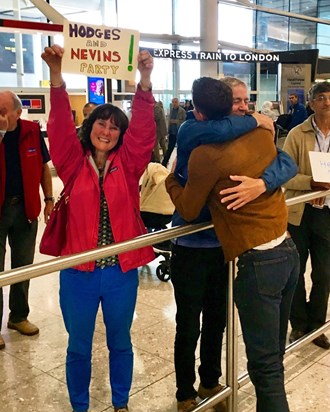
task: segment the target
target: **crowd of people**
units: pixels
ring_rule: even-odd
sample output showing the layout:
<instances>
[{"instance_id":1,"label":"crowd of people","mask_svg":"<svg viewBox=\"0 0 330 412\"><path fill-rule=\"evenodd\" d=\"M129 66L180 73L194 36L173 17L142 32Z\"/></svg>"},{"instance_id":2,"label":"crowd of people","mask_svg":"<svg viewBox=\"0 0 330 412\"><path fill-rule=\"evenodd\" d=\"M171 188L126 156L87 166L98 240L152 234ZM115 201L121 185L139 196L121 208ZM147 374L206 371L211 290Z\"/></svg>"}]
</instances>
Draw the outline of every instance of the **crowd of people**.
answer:
<instances>
[{"instance_id":1,"label":"crowd of people","mask_svg":"<svg viewBox=\"0 0 330 412\"><path fill-rule=\"evenodd\" d=\"M226 305L228 282L228 262L237 258L238 273L234 283L234 298L239 314L248 361L247 368L256 392L258 412L289 412L285 389L283 360L289 321L292 328L289 339L290 344L326 323L330 284L330 196L323 197L287 208L284 200L310 191L330 189L330 183L313 181L308 151L330 152L330 82L316 83L309 91L308 99L312 114L308 117L296 94L290 94L291 122L283 151L274 146L274 121L271 102L265 102L260 113L248 114L248 86L238 78L228 77L219 80L208 77L197 78L192 85L192 99L182 107L177 97L173 97L167 123L163 103L156 101L152 93L151 78L153 59L147 50L138 53L139 81L133 101L131 120L119 108L109 103L100 105L86 104L83 109L84 120L78 131L75 125L61 67L64 49L57 45L45 48L42 58L49 68L51 85L50 96L51 109L47 125L49 153L37 123L20 119L22 111L20 99L10 91L0 91L0 271L4 270L7 238L11 251L11 268L33 264L39 215L41 210L40 186L44 197L43 215L46 224L54 206L51 174L47 163L51 159L63 184L73 181L67 220L67 239L60 256L69 255L137 237L147 232L140 215L139 183L151 160L167 168L175 145L178 149L172 171L166 179L166 189L175 207L172 225L213 221L214 229L172 239L171 274L177 311L174 348L177 412L191 412L198 405L197 397L204 399L222 391L221 349L226 323ZM87 412L89 408L89 388L92 370L92 345L97 311L102 308L109 354L109 375L113 405L116 412L127 412L133 373L133 353L130 333L137 297L139 267L146 265L154 259L153 247L148 246L78 265L60 272L60 307L69 338L66 359L66 376L70 401L74 412ZM8 327L28 336L38 334L40 329L28 320L29 310L28 298L29 280L10 286ZM306 263L310 256L312 288L308 298L305 285ZM199 386L196 391L195 352L200 338ZM314 344L326 350L330 349L329 339L323 334L313 340ZM0 288L0 329L3 315L3 296ZM226 411L226 401L215 406L217 411ZM0 333L0 350L6 347Z\"/></svg>"}]
</instances>

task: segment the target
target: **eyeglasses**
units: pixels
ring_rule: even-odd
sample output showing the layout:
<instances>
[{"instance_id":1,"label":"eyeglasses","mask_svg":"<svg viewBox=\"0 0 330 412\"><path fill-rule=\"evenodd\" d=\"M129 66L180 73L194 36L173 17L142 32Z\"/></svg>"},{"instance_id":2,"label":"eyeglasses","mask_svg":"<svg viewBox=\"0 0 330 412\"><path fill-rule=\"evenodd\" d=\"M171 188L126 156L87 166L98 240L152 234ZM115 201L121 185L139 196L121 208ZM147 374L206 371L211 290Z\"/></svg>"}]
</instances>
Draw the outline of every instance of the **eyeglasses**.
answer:
<instances>
[{"instance_id":1,"label":"eyeglasses","mask_svg":"<svg viewBox=\"0 0 330 412\"><path fill-rule=\"evenodd\" d=\"M321 95L317 97L312 100L322 103L324 103L326 101L330 101L330 96L322 95Z\"/></svg>"}]
</instances>

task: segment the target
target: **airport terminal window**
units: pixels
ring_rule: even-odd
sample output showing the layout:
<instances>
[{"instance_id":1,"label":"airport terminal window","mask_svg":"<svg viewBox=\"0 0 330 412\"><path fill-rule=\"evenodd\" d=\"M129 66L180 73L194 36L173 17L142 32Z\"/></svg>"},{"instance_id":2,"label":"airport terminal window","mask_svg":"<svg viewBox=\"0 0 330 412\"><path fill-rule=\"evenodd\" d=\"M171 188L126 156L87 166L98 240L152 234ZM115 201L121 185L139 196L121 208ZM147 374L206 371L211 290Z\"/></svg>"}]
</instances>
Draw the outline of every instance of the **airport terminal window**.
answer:
<instances>
[{"instance_id":1,"label":"airport terminal window","mask_svg":"<svg viewBox=\"0 0 330 412\"><path fill-rule=\"evenodd\" d=\"M153 90L173 90L172 59L156 58L154 60L154 68L152 76ZM171 49L173 45L169 44L165 44L144 42L140 42L140 47L153 48L162 48Z\"/></svg>"},{"instance_id":2,"label":"airport terminal window","mask_svg":"<svg viewBox=\"0 0 330 412\"><path fill-rule=\"evenodd\" d=\"M258 92L259 97L258 95L259 110L261 106L261 104L265 101L273 101L277 100L278 95L277 92L277 88L278 76L275 74L261 74L260 77L260 89Z\"/></svg>"},{"instance_id":3,"label":"airport terminal window","mask_svg":"<svg viewBox=\"0 0 330 412\"><path fill-rule=\"evenodd\" d=\"M135 29L144 33L167 34L172 34L172 1L170 0L155 1L145 0L118 0L118 25L119 27Z\"/></svg>"},{"instance_id":4,"label":"airport terminal window","mask_svg":"<svg viewBox=\"0 0 330 412\"><path fill-rule=\"evenodd\" d=\"M40 57L45 37L38 34L34 35L14 33L0 33L0 87L15 87L19 86L24 87L40 87L40 82L43 78L41 61ZM16 55L17 49L20 54L18 60Z\"/></svg>"},{"instance_id":5,"label":"airport terminal window","mask_svg":"<svg viewBox=\"0 0 330 412\"><path fill-rule=\"evenodd\" d=\"M0 72L16 73L17 68L16 63L16 41L14 33L0 33ZM22 42L23 53L23 57L24 73L34 73L33 48L33 40L31 35L24 34L21 36Z\"/></svg>"},{"instance_id":6,"label":"airport terminal window","mask_svg":"<svg viewBox=\"0 0 330 412\"><path fill-rule=\"evenodd\" d=\"M255 46L260 49L285 51L288 50L300 50L317 48L316 39L317 27L317 23L299 20L281 16L274 15L267 13L258 12L256 16L256 42Z\"/></svg>"},{"instance_id":7,"label":"airport terminal window","mask_svg":"<svg viewBox=\"0 0 330 412\"><path fill-rule=\"evenodd\" d=\"M179 68L180 78L179 83L180 85L180 89L185 90L191 90L192 84L193 82L196 78L200 77L200 62L197 60L181 60L179 64Z\"/></svg>"},{"instance_id":8,"label":"airport terminal window","mask_svg":"<svg viewBox=\"0 0 330 412\"><path fill-rule=\"evenodd\" d=\"M322 24L318 24L317 35L317 47L319 48L319 52L321 56L330 56L330 32L329 25ZM328 0L319 0L318 5L319 17L323 19L330 19L330 4Z\"/></svg>"},{"instance_id":9,"label":"airport terminal window","mask_svg":"<svg viewBox=\"0 0 330 412\"><path fill-rule=\"evenodd\" d=\"M255 89L255 65L250 63L240 62L236 62L230 63L227 62L223 63L223 76L237 77L246 83L248 87L251 91Z\"/></svg>"},{"instance_id":10,"label":"airport terminal window","mask_svg":"<svg viewBox=\"0 0 330 412\"><path fill-rule=\"evenodd\" d=\"M330 4L328 0L319 0L318 3L318 7L319 17L322 18L326 19L327 17L329 20L330 16Z\"/></svg>"},{"instance_id":11,"label":"airport terminal window","mask_svg":"<svg viewBox=\"0 0 330 412\"><path fill-rule=\"evenodd\" d=\"M280 50L285 51L288 49L288 45L289 37L288 39L289 18L282 16L274 15L267 13L258 12L256 15L256 32L255 45L258 49L271 50Z\"/></svg>"},{"instance_id":12,"label":"airport terminal window","mask_svg":"<svg viewBox=\"0 0 330 412\"><path fill-rule=\"evenodd\" d=\"M219 4L218 11L218 38L220 42L223 41L239 45L243 45L249 47L254 47L253 42L253 36L254 32L253 23L253 11L248 9L241 8L223 4Z\"/></svg>"},{"instance_id":13,"label":"airport terminal window","mask_svg":"<svg viewBox=\"0 0 330 412\"><path fill-rule=\"evenodd\" d=\"M257 0L252 3L256 3L258 5L269 8L274 9L282 10L285 11L289 11L289 7L290 1L288 0L275 0L277 1L271 0Z\"/></svg>"},{"instance_id":14,"label":"airport terminal window","mask_svg":"<svg viewBox=\"0 0 330 412\"><path fill-rule=\"evenodd\" d=\"M183 59L178 61L179 67L179 86L181 90L191 90L192 82L200 76L200 60L193 60ZM187 52L194 51L199 51L199 48L185 45L181 48Z\"/></svg>"},{"instance_id":15,"label":"airport terminal window","mask_svg":"<svg viewBox=\"0 0 330 412\"><path fill-rule=\"evenodd\" d=\"M313 49L317 48L316 41L316 36L317 24L312 22L305 21L303 22L297 19L290 19L289 42L289 50L296 50Z\"/></svg>"},{"instance_id":16,"label":"airport terminal window","mask_svg":"<svg viewBox=\"0 0 330 412\"><path fill-rule=\"evenodd\" d=\"M158 59L154 58L154 68L152 80L153 84L153 89L158 90L172 90L173 88L172 64L172 59Z\"/></svg>"},{"instance_id":17,"label":"airport terminal window","mask_svg":"<svg viewBox=\"0 0 330 412\"><path fill-rule=\"evenodd\" d=\"M188 2L185 0L178 0L175 2L174 19L174 33L182 36L193 37L200 37L200 0L191 0ZM186 18L189 13L189 19Z\"/></svg>"},{"instance_id":18,"label":"airport terminal window","mask_svg":"<svg viewBox=\"0 0 330 412\"><path fill-rule=\"evenodd\" d=\"M320 24L318 24L317 39L317 47L319 51L320 56L330 56L330 30L328 25ZM328 18L330 19L330 15Z\"/></svg>"},{"instance_id":19,"label":"airport terminal window","mask_svg":"<svg viewBox=\"0 0 330 412\"><path fill-rule=\"evenodd\" d=\"M308 16L316 17L317 15L317 2L311 2L307 0L303 1L290 0L290 4L289 11L293 13L297 13L302 14Z\"/></svg>"},{"instance_id":20,"label":"airport terminal window","mask_svg":"<svg viewBox=\"0 0 330 412\"><path fill-rule=\"evenodd\" d=\"M27 20L31 20L45 22L47 21L46 17L31 3L23 0L17 1L12 0L12 1L9 0L5 1L0 1L0 17L4 19L6 18L11 19Z\"/></svg>"}]
</instances>

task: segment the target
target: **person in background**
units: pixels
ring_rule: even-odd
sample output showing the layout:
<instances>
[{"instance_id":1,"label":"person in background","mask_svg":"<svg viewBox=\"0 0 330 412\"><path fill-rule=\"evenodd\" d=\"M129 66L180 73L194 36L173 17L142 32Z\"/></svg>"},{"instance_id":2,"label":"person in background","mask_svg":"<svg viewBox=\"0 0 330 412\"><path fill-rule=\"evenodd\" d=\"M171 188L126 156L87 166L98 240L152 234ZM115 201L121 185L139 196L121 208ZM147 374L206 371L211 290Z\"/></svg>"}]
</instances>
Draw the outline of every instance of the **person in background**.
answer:
<instances>
[{"instance_id":1,"label":"person in background","mask_svg":"<svg viewBox=\"0 0 330 412\"><path fill-rule=\"evenodd\" d=\"M314 114L314 110L311 107L309 100L309 94L311 89L308 91L306 104L305 106L308 117L313 114Z\"/></svg>"},{"instance_id":2,"label":"person in background","mask_svg":"<svg viewBox=\"0 0 330 412\"><path fill-rule=\"evenodd\" d=\"M277 118L277 117L276 113L272 110L273 108L273 103L270 101L266 101L262 104L261 108L260 113L265 115L272 119L275 122Z\"/></svg>"},{"instance_id":3,"label":"person in background","mask_svg":"<svg viewBox=\"0 0 330 412\"><path fill-rule=\"evenodd\" d=\"M42 57L50 68L51 92L51 110L47 125L52 159L59 175L64 184L73 178L74 184L70 196L67 226L67 242L61 254L67 255L134 238L147 232L139 214L139 180L150 160L155 141L154 98L152 94L150 77L153 67L153 59L147 51L141 51L138 55L138 67L140 78L132 105L132 117L130 123L122 110L111 104L99 105L82 124L81 140L77 139L68 96L61 72L61 65L64 49L57 45L45 48ZM75 412L86 412L89 407L89 388L91 377L91 362L93 337L98 307L102 306L109 357L110 382L113 406L116 412L128 412L128 402L133 370L133 355L130 332L137 297L138 279L138 268L155 259L151 246L88 262L60 272L60 303L65 325L69 335L66 364L66 375L71 404Z\"/></svg>"},{"instance_id":4,"label":"person in background","mask_svg":"<svg viewBox=\"0 0 330 412\"><path fill-rule=\"evenodd\" d=\"M179 103L179 99L175 97L172 100L172 105L169 116L168 125L168 147L163 160L162 163L163 166L167 167L169 161L172 153L176 144L177 134L180 126L186 119L186 114L185 109L181 107Z\"/></svg>"},{"instance_id":5,"label":"person in background","mask_svg":"<svg viewBox=\"0 0 330 412\"><path fill-rule=\"evenodd\" d=\"M176 395L178 412L190 412L197 406L197 395L202 399L212 396L224 388L219 382L221 374L221 354L223 335L226 324L226 302L228 267L224 260L223 250L214 230L210 229L196 234L181 237L173 240L171 263L171 275L177 308L176 321L175 354L174 352L177 391ZM198 107L198 98L204 96L204 102L199 104L206 105L214 120L209 122L201 121L198 111L181 126L178 136L177 159L174 174L183 187L188 179L187 169L189 156L194 148L202 144L229 141L261 125L273 132L273 122L268 118L257 113L252 116L245 116L248 101L246 84L235 78L226 78L232 88L234 97L231 116L224 117L218 110L222 105L223 94L221 85L215 80L211 83L203 78L196 85L200 85L205 94L201 93L198 86L195 103ZM265 169L262 178L256 179L245 176L233 176L241 183L233 189L226 189L229 197L234 204L227 207L239 207L254 199L267 190L271 192L278 186L286 181L296 173L296 167L290 157L282 151L272 165ZM201 340L200 349L201 364L198 370L200 382L197 392L194 387L195 379L195 352L199 335ZM205 206L194 223L211 221L209 209ZM187 223L176 210L171 224L175 226ZM222 402L215 407L217 411L224 411L226 405ZM199 321L202 313L202 327ZM192 92L195 99L194 83Z\"/></svg>"},{"instance_id":6,"label":"person in background","mask_svg":"<svg viewBox=\"0 0 330 412\"><path fill-rule=\"evenodd\" d=\"M91 113L98 105L98 104L91 102L87 102L83 107L83 118L86 119L88 118Z\"/></svg>"},{"instance_id":7,"label":"person in background","mask_svg":"<svg viewBox=\"0 0 330 412\"><path fill-rule=\"evenodd\" d=\"M238 274L234 286L235 301L238 308L248 360L248 371L257 393L257 412L289 412L284 386L283 359L290 306L298 274L299 257L293 242L286 231L287 219L287 210L281 188L265 192L240 209L229 210L221 199L219 192L232 184L229 177L237 173L257 179L276 158L276 150L271 132L259 128L239 138L222 145L216 144L202 145L195 149L190 156L188 170L188 180L183 188L174 172L166 180L166 187L179 214L188 222L196 221L205 205L209 207L218 239L221 243L225 261L231 261L238 256ZM222 81L205 77L196 80L193 85L193 98L195 109L206 122L196 122L196 129L199 123L210 123L213 127L219 118L227 116L233 108L232 90ZM179 311L176 319L182 321L177 326L177 337L182 339L187 328L182 322L199 325L199 318L194 316L196 308L191 302L198 289L192 292L186 287L186 294L181 293L181 302L186 301L186 309L190 308L184 319ZM215 366L220 364L218 359L204 371L200 367L201 383L198 393L211 396L219 391ZM203 334L209 329L216 336L217 326L211 320L216 318L219 306L209 307L210 319L205 325L203 316L201 348L204 343ZM216 254L211 258L205 248L205 259L196 270L202 273L216 258ZM194 392L187 408L177 408L183 411L194 411ZM178 144L188 130L184 124L179 131ZM209 339L209 351L214 353L218 344ZM196 257L186 257L186 265L194 266ZM186 345L191 347L194 335L186 334ZM180 282L172 273L173 284L179 286L184 282L182 275ZM188 367L186 367L185 380L187 390L189 381ZM209 288L215 289L215 278L209 281ZM198 287L193 278L197 275L192 272L190 278L194 285ZM201 126L199 139L205 131ZM201 353L201 367L204 359ZM197 334L200 329L195 326Z\"/></svg>"},{"instance_id":8,"label":"person in background","mask_svg":"<svg viewBox=\"0 0 330 412\"><path fill-rule=\"evenodd\" d=\"M21 102L17 95L10 91L0 91L0 271L4 270L7 237L11 251L11 269L33 264L38 224L38 219L41 209L40 192L40 185L43 192L45 205L43 213L45 222L47 222L54 205L51 173L47 163L50 159L48 151L38 123L21 119L22 109ZM9 302L10 312L7 327L28 336L39 334L39 329L27 319L30 311L28 302L29 280L10 285ZM3 291L0 287L0 332L3 316ZM0 333L0 349L5 348L5 343Z\"/></svg>"},{"instance_id":9,"label":"person in background","mask_svg":"<svg viewBox=\"0 0 330 412\"><path fill-rule=\"evenodd\" d=\"M91 113L98 105L98 104L91 102L87 102L83 107L83 116L84 120L83 121L88 118ZM76 132L79 138L80 138L80 132L82 127L81 125L78 127L76 127Z\"/></svg>"},{"instance_id":10,"label":"person in background","mask_svg":"<svg viewBox=\"0 0 330 412\"><path fill-rule=\"evenodd\" d=\"M290 319L292 330L289 339L291 343L313 330L320 327L326 322L330 285L330 197L326 196L289 207L289 224L288 228L298 249L300 257L300 274L291 309ZM283 149L294 159L298 166L298 174L285 184L285 193L287 199L307 193L313 190L330 190L330 183L314 181L312 174L309 156L309 151L324 152L328 153L330 149L330 82L321 82L315 84L309 91L309 102L314 113L305 121L289 132L284 144ZM309 257L311 262L311 273L312 287L308 297L305 282L306 265ZM317 346L329 350L330 346L329 339L324 333L312 341Z\"/></svg>"},{"instance_id":11,"label":"person in background","mask_svg":"<svg viewBox=\"0 0 330 412\"><path fill-rule=\"evenodd\" d=\"M192 100L187 100L189 99L185 100L184 108L186 112L190 111L194 109L194 107L192 103Z\"/></svg>"},{"instance_id":12,"label":"person in background","mask_svg":"<svg viewBox=\"0 0 330 412\"><path fill-rule=\"evenodd\" d=\"M161 158L159 148L163 149L162 150L162 155L164 156L166 152L167 148L166 142L167 130L165 114L162 101L156 102L155 100L154 109L154 116L156 124L156 141L155 146L153 152L153 157L152 161L159 163L161 162Z\"/></svg>"},{"instance_id":13,"label":"person in background","mask_svg":"<svg viewBox=\"0 0 330 412\"><path fill-rule=\"evenodd\" d=\"M290 122L287 126L286 129L289 131L296 126L302 123L307 119L308 115L305 106L301 103L299 101L299 96L295 93L290 93L289 96L290 107L289 114L291 114L291 118Z\"/></svg>"}]
</instances>

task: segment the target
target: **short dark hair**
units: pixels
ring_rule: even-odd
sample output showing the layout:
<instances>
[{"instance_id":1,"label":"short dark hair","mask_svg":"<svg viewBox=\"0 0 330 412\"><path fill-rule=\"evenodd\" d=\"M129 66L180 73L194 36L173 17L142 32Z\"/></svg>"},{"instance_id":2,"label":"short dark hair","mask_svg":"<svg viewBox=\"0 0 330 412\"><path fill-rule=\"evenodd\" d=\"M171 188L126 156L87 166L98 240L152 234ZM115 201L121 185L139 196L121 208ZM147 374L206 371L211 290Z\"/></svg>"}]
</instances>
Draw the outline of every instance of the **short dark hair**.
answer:
<instances>
[{"instance_id":1,"label":"short dark hair","mask_svg":"<svg viewBox=\"0 0 330 412\"><path fill-rule=\"evenodd\" d=\"M85 108L92 107L96 107L99 105L96 103L92 102L88 102L83 106L83 110Z\"/></svg>"},{"instance_id":2,"label":"short dark hair","mask_svg":"<svg viewBox=\"0 0 330 412\"><path fill-rule=\"evenodd\" d=\"M209 120L216 120L230 114L232 109L233 101L232 89L226 84L220 80L209 77L202 77L193 81L192 90L192 98L195 108L205 116Z\"/></svg>"},{"instance_id":3,"label":"short dark hair","mask_svg":"<svg viewBox=\"0 0 330 412\"><path fill-rule=\"evenodd\" d=\"M127 117L125 113L119 108L109 103L105 103L107 104L98 105L91 113L88 118L83 121L79 134L80 139L83 146L85 150L90 150L94 156L95 152L95 149L91 141L90 135L94 122L98 119L106 120L110 119L120 130L120 134L118 142L116 146L112 150L116 149L122 144L123 140L123 136L126 131L128 127L129 122Z\"/></svg>"},{"instance_id":4,"label":"short dark hair","mask_svg":"<svg viewBox=\"0 0 330 412\"><path fill-rule=\"evenodd\" d=\"M330 92L330 82L325 81L323 82L319 82L313 85L308 92L308 101L313 101L311 100L315 99L318 94L323 93Z\"/></svg>"}]
</instances>

